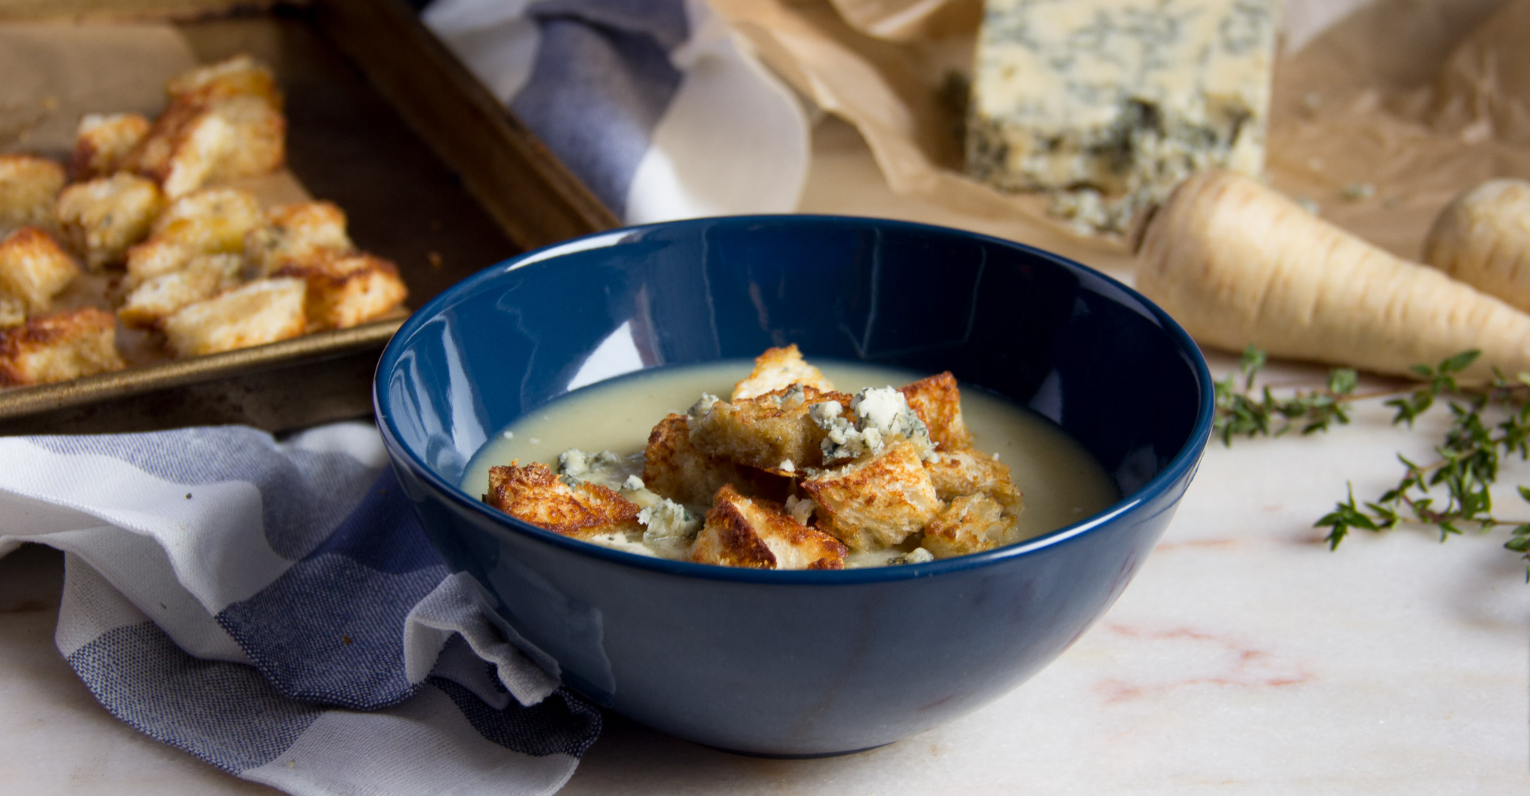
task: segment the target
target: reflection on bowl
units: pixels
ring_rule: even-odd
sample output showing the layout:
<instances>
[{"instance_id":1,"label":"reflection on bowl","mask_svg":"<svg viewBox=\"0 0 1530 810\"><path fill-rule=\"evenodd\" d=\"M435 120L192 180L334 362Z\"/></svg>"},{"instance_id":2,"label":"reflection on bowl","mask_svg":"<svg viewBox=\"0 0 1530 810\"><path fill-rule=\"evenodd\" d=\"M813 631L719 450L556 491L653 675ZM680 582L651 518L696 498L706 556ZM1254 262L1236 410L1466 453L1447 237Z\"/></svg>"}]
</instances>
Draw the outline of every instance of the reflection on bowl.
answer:
<instances>
[{"instance_id":1,"label":"reflection on bowl","mask_svg":"<svg viewBox=\"0 0 1530 810\"><path fill-rule=\"evenodd\" d=\"M1197 466L1210 430L1214 391L1205 364L1191 340L1160 310L1124 286L1068 260L1002 240L925 225L839 217L757 216L662 223L605 233L533 252L475 274L419 309L396 334L380 361L374 392L378 419L397 473L448 566L469 575L511 639L583 695L640 723L720 749L792 757L847 752L892 742L974 710L1011 689L1058 656L1114 602L1162 533ZM929 373L941 370L1030 407L1071 433L1109 472L1125 497L1104 512L1020 545L918 565L836 571L769 571L717 567L636 556L572 540L513 520L457 486L468 461L494 431L566 391L637 369L753 356L767 346L797 343L806 355L864 361Z\"/></svg>"}]
</instances>

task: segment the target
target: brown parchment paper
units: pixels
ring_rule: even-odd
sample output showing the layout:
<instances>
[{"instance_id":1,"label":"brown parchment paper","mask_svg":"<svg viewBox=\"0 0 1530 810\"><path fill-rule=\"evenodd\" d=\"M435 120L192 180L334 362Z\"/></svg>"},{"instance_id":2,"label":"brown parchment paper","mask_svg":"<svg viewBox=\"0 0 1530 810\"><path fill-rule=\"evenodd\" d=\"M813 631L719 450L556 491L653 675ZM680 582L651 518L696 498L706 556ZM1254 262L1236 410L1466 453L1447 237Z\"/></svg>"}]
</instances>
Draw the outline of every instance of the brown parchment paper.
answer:
<instances>
[{"instance_id":1,"label":"brown parchment paper","mask_svg":"<svg viewBox=\"0 0 1530 810\"><path fill-rule=\"evenodd\" d=\"M1288 0L1285 13L1303 15L1292 28L1302 31L1301 49L1277 57L1266 178L1280 191L1315 202L1324 217L1405 258L1415 260L1431 219L1457 192L1491 177L1530 175L1530 0L1376 0L1335 23L1304 18L1333 14L1333 5ZM1046 200L1036 195L1004 194L963 176L959 105L942 99L951 71L969 72L978 18L971 0L714 0L714 7L752 44L762 59L812 103L850 122L862 135L892 191L980 218L1003 218L1018 224L1005 235L1085 261L1121 267L1130 254L1123 239L1078 236L1045 214Z\"/></svg>"},{"instance_id":2,"label":"brown parchment paper","mask_svg":"<svg viewBox=\"0 0 1530 810\"><path fill-rule=\"evenodd\" d=\"M152 118L165 106L165 80L199 64L187 42L173 26L161 24L80 25L49 23L0 23L0 152L24 152L59 160L67 167L78 121L86 113L138 112ZM113 284L116 274L85 272L53 300L54 311L94 305L112 311L116 306ZM227 183L251 192L265 207L311 199L292 173L282 170L269 175ZM130 365L145 365L170 359L158 340L143 331L118 326L118 349Z\"/></svg>"}]
</instances>

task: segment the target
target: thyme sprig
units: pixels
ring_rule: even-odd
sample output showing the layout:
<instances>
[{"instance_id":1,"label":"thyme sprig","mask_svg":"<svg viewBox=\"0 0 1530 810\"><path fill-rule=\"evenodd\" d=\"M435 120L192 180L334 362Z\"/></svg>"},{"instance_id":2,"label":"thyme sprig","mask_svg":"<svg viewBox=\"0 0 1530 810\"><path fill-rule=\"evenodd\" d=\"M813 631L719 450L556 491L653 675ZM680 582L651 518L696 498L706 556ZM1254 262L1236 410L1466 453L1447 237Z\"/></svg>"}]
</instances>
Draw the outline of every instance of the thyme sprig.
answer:
<instances>
[{"instance_id":1,"label":"thyme sprig","mask_svg":"<svg viewBox=\"0 0 1530 810\"><path fill-rule=\"evenodd\" d=\"M1281 397L1265 385L1258 396L1251 395L1257 375L1267 361L1266 353L1252 346L1243 353L1238 371L1216 385L1217 406L1214 429L1228 446L1234 437L1278 436L1299 428L1302 435L1325 430L1336 424L1349 424L1349 406L1356 400L1383 397L1395 412L1392 423L1414 427L1416 419L1444 399L1451 413L1451 424L1435 449L1436 459L1420 465L1399 454L1404 472L1398 484L1373 501L1356 502L1351 484L1346 498L1314 524L1329 530L1326 540L1334 550L1352 530L1382 532L1403 524L1427 525L1439 531L1441 540L1472 530L1482 534L1506 527L1510 533L1506 549L1525 555L1530 583L1530 521L1500 519L1494 515L1491 488L1497 482L1502 462L1517 455L1520 461L1530 460L1530 373L1510 380L1495 369L1489 384L1463 387L1455 377L1481 356L1475 349L1446 359L1434 367L1419 365L1412 369L1421 379L1415 383L1369 392L1357 392L1358 376L1353 369L1331 369L1325 389L1292 392ZM1530 487L1518 486L1520 499L1530 503Z\"/></svg>"}]
</instances>

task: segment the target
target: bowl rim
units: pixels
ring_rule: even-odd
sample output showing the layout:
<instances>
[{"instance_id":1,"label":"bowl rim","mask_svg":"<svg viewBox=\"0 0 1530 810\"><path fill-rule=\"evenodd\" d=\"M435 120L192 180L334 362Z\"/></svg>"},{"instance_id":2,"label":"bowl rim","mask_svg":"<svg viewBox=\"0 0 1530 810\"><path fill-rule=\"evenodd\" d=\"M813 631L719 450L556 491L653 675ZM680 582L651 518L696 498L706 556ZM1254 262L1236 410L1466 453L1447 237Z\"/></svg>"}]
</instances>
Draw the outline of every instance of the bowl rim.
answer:
<instances>
[{"instance_id":1,"label":"bowl rim","mask_svg":"<svg viewBox=\"0 0 1530 810\"><path fill-rule=\"evenodd\" d=\"M1202 351L1184 329L1155 303L1124 283L1079 262L1024 243L950 227L894 219L822 214L754 214L670 220L624 227L573 238L510 257L458 281L417 309L396 331L382 353L373 380L374 415L393 465L403 464L436 493L457 505L530 537L574 553L659 574L724 581L819 586L867 584L940 575L1003 563L1081 538L1097 527L1122 519L1153 502L1181 478L1193 475L1212 432L1216 390ZM1055 262L1122 293L1156 319L1191 365L1200 389L1198 412L1187 440L1167 465L1130 496L1125 496L1103 510L1062 528L1001 548L923 563L812 571L739 568L644 556L567 537L514 518L484 503L431 469L398 435L387 401L387 375L396 365L404 346L422 327L487 280L558 256L596 250L617 244L630 234L661 230L678 225L705 227L711 223L758 224L794 222L895 228L975 239Z\"/></svg>"}]
</instances>

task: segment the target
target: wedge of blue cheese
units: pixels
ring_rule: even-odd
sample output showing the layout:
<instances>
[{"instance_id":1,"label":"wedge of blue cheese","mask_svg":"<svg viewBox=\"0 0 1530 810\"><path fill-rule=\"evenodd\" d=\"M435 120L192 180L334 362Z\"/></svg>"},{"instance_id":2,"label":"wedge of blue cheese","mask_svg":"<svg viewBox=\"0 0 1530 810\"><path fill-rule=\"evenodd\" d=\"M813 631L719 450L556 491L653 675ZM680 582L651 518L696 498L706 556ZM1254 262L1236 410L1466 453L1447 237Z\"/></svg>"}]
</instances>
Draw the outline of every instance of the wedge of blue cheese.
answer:
<instances>
[{"instance_id":1,"label":"wedge of blue cheese","mask_svg":"<svg viewBox=\"0 0 1530 810\"><path fill-rule=\"evenodd\" d=\"M1257 175L1262 168L1280 0L987 0L977 47L967 127L967 172L1003 190L1053 193L1053 213L1071 219L1079 232L1125 232L1138 211L1163 200L1178 181L1199 170L1220 167Z\"/></svg>"}]
</instances>

